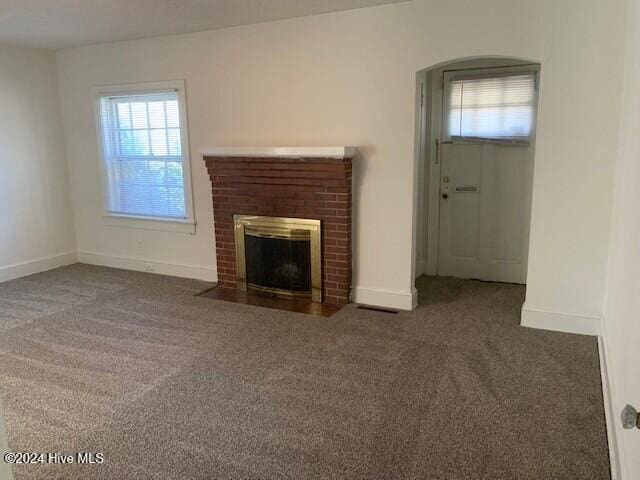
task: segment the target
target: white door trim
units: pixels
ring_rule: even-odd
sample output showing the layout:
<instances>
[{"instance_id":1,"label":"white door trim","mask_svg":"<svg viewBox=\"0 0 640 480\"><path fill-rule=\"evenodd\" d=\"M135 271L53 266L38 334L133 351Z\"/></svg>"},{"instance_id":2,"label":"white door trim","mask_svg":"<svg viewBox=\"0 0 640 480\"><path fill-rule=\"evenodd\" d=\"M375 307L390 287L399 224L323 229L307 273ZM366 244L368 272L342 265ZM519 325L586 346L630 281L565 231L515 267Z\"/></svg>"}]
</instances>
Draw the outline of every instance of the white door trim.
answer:
<instances>
[{"instance_id":1,"label":"white door trim","mask_svg":"<svg viewBox=\"0 0 640 480\"><path fill-rule=\"evenodd\" d=\"M415 247L412 251L413 256L412 260L413 274L412 278L416 279L425 273L426 243L425 235L427 224L425 212L426 203L425 198L427 178L425 172L427 162L425 153L428 131L427 114L428 108L426 98L429 92L428 74L425 70L416 73L416 97L414 158L415 156L414 179L414 206L413 210L414 240Z\"/></svg>"},{"instance_id":2,"label":"white door trim","mask_svg":"<svg viewBox=\"0 0 640 480\"><path fill-rule=\"evenodd\" d=\"M426 275L438 275L439 241L440 205L440 196L441 158L442 146L440 142L441 133L442 99L443 92L442 83L443 69L432 72L432 91L430 92L432 105L430 123L432 127L428 135L429 154L429 169L427 199L428 204L427 213L427 222Z\"/></svg>"}]
</instances>

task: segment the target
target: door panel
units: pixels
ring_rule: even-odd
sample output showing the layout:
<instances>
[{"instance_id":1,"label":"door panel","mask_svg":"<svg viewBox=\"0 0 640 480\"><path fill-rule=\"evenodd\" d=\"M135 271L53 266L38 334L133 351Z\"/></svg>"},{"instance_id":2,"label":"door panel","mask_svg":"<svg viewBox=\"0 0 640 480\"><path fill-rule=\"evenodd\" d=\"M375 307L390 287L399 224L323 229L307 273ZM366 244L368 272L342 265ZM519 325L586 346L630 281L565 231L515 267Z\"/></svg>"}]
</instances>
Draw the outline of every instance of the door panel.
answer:
<instances>
[{"instance_id":1,"label":"door panel","mask_svg":"<svg viewBox=\"0 0 640 480\"><path fill-rule=\"evenodd\" d=\"M469 194L463 195L455 195L450 199L453 204L453 209L456 213L452 219L452 232L455 232L451 239L451 256L458 258L477 258L479 246L478 243L479 211L479 203L475 195Z\"/></svg>"},{"instance_id":2,"label":"door panel","mask_svg":"<svg viewBox=\"0 0 640 480\"><path fill-rule=\"evenodd\" d=\"M490 145L485 145L483 188L483 207L481 225L484 230L479 237L483 240L483 257L496 261L515 262L520 262L522 255L522 240L524 191L524 168L526 164L526 155L528 148Z\"/></svg>"},{"instance_id":3,"label":"door panel","mask_svg":"<svg viewBox=\"0 0 640 480\"><path fill-rule=\"evenodd\" d=\"M461 145L443 144L445 156L449 161L442 164L442 176L441 193L447 196L451 207L450 224L445 231L447 240L444 245L448 262L443 267L447 270L451 270L458 259L474 259L478 257L479 251L478 236L480 209L479 193L471 191L457 192L456 189L466 189L479 188L482 171L482 162L478 161L482 154L481 146L470 144ZM455 155L450 151L455 149Z\"/></svg>"},{"instance_id":4,"label":"door panel","mask_svg":"<svg viewBox=\"0 0 640 480\"><path fill-rule=\"evenodd\" d=\"M442 144L439 257L438 274L450 276L515 283L525 283L526 277L524 254L526 175L528 163L531 159L531 147L467 142L460 142Z\"/></svg>"}]
</instances>

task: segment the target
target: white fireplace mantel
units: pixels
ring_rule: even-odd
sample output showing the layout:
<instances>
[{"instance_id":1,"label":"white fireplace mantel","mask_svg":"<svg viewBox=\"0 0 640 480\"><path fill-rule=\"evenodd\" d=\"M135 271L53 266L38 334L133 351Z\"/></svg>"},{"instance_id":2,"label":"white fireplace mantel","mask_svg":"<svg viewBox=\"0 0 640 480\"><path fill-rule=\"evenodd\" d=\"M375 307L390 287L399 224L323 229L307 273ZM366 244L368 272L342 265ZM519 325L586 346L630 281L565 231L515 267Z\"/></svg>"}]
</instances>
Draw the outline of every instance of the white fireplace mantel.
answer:
<instances>
[{"instance_id":1,"label":"white fireplace mantel","mask_svg":"<svg viewBox=\"0 0 640 480\"><path fill-rule=\"evenodd\" d=\"M355 157L357 151L356 147L350 147L342 146L340 147L210 147L202 149L200 153L204 157L250 157L254 158L258 157L287 158L334 158L338 159Z\"/></svg>"}]
</instances>

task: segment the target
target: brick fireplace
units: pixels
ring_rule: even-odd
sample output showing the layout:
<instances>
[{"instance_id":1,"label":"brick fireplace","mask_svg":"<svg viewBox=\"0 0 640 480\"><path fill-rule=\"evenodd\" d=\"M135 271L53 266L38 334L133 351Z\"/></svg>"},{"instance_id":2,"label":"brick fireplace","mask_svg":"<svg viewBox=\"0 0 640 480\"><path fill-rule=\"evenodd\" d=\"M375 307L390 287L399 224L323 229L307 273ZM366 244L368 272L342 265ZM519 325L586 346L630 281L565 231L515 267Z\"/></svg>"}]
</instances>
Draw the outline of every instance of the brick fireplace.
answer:
<instances>
[{"instance_id":1,"label":"brick fireplace","mask_svg":"<svg viewBox=\"0 0 640 480\"><path fill-rule=\"evenodd\" d=\"M349 302L352 268L351 244L352 198L352 160L356 149L341 147L324 147L320 148L215 148L203 152L211 182L214 214L218 283L219 288L238 289L236 274L237 269L234 230L234 215L255 215L273 217L283 217L320 220L321 226L321 256L322 302L332 305L342 305Z\"/></svg>"}]
</instances>

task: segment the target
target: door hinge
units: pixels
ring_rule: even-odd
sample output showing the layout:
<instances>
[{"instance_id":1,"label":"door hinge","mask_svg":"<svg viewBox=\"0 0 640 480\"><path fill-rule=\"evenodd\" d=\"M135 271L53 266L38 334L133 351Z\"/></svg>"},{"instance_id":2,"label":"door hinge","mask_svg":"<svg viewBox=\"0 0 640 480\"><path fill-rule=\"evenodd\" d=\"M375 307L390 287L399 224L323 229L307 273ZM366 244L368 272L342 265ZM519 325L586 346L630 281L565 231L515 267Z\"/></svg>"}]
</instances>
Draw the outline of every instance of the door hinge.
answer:
<instances>
[{"instance_id":1,"label":"door hinge","mask_svg":"<svg viewBox=\"0 0 640 480\"><path fill-rule=\"evenodd\" d=\"M423 107L424 105L424 83L421 83L420 88L420 106Z\"/></svg>"}]
</instances>

